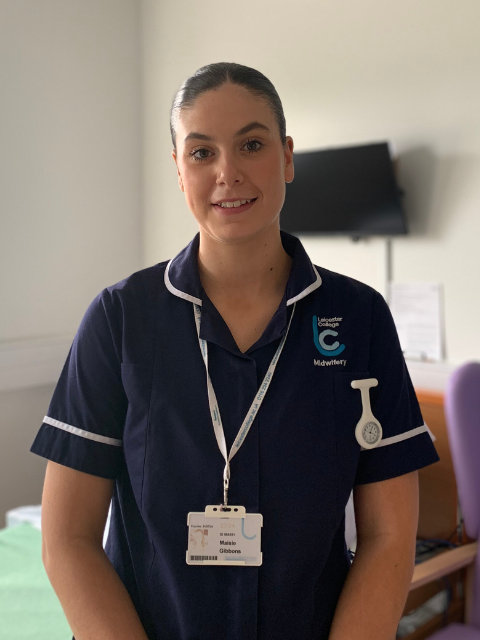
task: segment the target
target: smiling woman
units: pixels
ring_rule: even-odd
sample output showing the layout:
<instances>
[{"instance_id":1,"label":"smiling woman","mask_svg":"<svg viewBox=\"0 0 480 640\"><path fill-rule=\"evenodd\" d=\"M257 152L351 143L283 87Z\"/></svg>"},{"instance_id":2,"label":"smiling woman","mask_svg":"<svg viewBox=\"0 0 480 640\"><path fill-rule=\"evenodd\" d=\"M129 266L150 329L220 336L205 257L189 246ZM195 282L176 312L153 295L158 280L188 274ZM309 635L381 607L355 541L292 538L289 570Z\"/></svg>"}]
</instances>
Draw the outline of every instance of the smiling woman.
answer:
<instances>
[{"instance_id":1,"label":"smiling woman","mask_svg":"<svg viewBox=\"0 0 480 640\"><path fill-rule=\"evenodd\" d=\"M294 179L293 140L286 133L282 104L272 83L257 70L234 63L216 63L201 68L183 84L174 99L170 123L178 183L199 226L198 234L175 257L140 271L103 290L92 302L80 325L45 418L30 451L51 459L44 492L46 566L70 624L79 639L246 640L381 640L394 637L412 578L418 507L416 470L439 460L416 399L390 311L381 295L365 284L313 264L299 239L279 229L286 184ZM353 490L358 543L352 567L345 542L345 508ZM362 401L358 387L372 386L368 422L362 425ZM110 527L105 552L100 545L109 497L113 496ZM381 439L371 442L372 425L381 425Z\"/></svg>"},{"instance_id":2,"label":"smiling woman","mask_svg":"<svg viewBox=\"0 0 480 640\"><path fill-rule=\"evenodd\" d=\"M172 155L176 163L180 188L185 194L188 205L200 225L200 260L208 250L206 244L220 248L225 243L236 245L234 251L238 259L229 251L228 263L237 262L237 269L231 275L239 282L243 282L245 292L252 289L238 271L240 258L265 242L274 249L277 257L282 253L279 238L279 216L285 197L285 183L293 180L293 140L285 135L285 121L280 101L274 89L266 79L258 78L240 66L220 66L211 65L208 73L200 71L179 91L172 106L171 129L173 146ZM254 92L249 85L255 79L260 86ZM252 264L248 270L258 278L258 272Z\"/></svg>"},{"instance_id":3,"label":"smiling woman","mask_svg":"<svg viewBox=\"0 0 480 640\"><path fill-rule=\"evenodd\" d=\"M285 120L280 100L273 86L263 75L240 65L218 63L196 73L179 91L173 102L171 119L172 155L177 167L179 187L184 192L188 205L200 227L198 261L202 286L228 326L237 344L244 351L259 339L282 299L292 262L280 241L279 216L285 197L285 183L293 180L293 141L285 132Z\"/></svg>"}]
</instances>

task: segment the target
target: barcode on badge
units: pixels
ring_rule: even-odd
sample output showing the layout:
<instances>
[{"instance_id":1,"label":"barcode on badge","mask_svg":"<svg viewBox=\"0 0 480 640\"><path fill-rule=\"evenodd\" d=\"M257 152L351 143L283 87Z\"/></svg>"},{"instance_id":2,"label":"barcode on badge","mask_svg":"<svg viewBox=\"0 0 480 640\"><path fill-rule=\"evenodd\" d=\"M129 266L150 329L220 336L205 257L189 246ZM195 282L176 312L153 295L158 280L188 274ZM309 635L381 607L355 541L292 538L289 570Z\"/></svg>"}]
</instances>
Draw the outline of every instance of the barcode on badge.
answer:
<instances>
[{"instance_id":1,"label":"barcode on badge","mask_svg":"<svg viewBox=\"0 0 480 640\"><path fill-rule=\"evenodd\" d=\"M218 557L216 556L196 555L191 555L190 558L191 561L205 561L203 560L210 561L217 561Z\"/></svg>"}]
</instances>

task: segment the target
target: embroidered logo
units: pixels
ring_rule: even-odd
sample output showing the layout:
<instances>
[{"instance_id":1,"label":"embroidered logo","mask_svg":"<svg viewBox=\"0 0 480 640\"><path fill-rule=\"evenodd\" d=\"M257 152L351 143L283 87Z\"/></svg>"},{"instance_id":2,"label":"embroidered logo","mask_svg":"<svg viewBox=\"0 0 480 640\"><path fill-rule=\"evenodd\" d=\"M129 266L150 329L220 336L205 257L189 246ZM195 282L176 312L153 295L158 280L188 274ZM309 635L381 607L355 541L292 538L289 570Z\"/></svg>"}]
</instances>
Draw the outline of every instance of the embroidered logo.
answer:
<instances>
[{"instance_id":1,"label":"embroidered logo","mask_svg":"<svg viewBox=\"0 0 480 640\"><path fill-rule=\"evenodd\" d=\"M338 327L343 318L318 318L314 314L313 319L313 333L314 343L319 352L324 356L333 357L342 353L346 347L337 340L332 343L328 343L324 340L329 336L337 337L339 333L332 328ZM325 329L319 332L319 327L333 327L330 329Z\"/></svg>"}]
</instances>

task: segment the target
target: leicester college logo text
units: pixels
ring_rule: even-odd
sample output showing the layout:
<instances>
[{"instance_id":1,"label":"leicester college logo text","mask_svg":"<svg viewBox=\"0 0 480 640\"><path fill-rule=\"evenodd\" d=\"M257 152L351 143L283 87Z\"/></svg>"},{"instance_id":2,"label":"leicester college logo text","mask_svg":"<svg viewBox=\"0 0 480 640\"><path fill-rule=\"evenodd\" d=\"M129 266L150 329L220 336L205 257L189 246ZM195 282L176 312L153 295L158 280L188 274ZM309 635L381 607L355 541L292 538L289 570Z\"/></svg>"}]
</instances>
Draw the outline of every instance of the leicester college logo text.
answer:
<instances>
[{"instance_id":1,"label":"leicester college logo text","mask_svg":"<svg viewBox=\"0 0 480 640\"><path fill-rule=\"evenodd\" d=\"M338 332L331 329L325 329L319 333L319 326L325 326L328 322L319 322L317 316L313 315L313 333L314 343L319 352L324 356L333 357L342 353L346 346L336 341L330 344L329 344L324 340L329 336L337 337ZM341 318L323 319L322 317L322 321L325 320L341 320ZM337 326L338 326L338 323L333 323Z\"/></svg>"}]
</instances>

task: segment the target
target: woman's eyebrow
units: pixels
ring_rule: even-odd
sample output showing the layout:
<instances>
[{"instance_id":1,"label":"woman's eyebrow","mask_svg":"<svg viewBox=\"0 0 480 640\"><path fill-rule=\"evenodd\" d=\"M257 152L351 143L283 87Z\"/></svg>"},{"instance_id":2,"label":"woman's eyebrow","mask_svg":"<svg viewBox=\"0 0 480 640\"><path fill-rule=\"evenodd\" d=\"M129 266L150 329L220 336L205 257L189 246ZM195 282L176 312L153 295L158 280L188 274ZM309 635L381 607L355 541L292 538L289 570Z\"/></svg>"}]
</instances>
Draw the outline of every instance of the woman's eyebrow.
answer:
<instances>
[{"instance_id":1,"label":"woman's eyebrow","mask_svg":"<svg viewBox=\"0 0 480 640\"><path fill-rule=\"evenodd\" d=\"M253 121L240 129L233 135L236 137L243 135L249 132L254 129L261 129L270 132L270 129L265 125L257 121ZM191 132L185 137L184 142L186 142L191 139L198 139L208 141L212 141L215 139L210 136L201 133L195 132Z\"/></svg>"}]
</instances>

